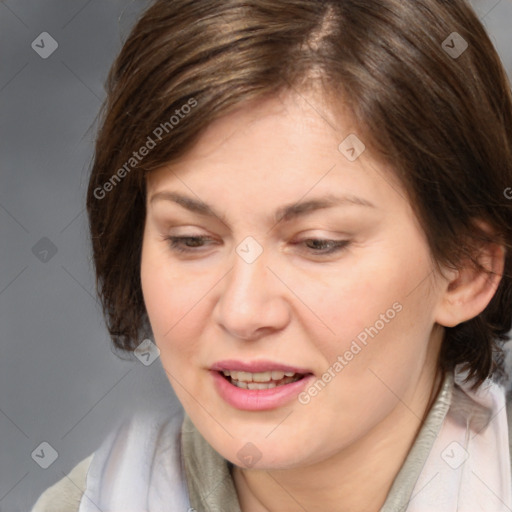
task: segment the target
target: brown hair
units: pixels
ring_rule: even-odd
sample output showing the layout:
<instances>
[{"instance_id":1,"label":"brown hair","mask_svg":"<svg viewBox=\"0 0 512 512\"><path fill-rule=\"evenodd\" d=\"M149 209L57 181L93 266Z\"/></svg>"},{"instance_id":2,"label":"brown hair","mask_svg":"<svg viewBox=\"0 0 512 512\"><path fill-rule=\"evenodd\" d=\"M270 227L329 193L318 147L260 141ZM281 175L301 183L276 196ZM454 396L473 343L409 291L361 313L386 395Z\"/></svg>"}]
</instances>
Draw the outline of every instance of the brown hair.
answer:
<instances>
[{"instance_id":1,"label":"brown hair","mask_svg":"<svg viewBox=\"0 0 512 512\"><path fill-rule=\"evenodd\" d=\"M464 0L182 0L157 0L143 15L130 34L110 72L88 192L87 203L98 291L114 347L131 352L150 330L140 285L140 258L145 216L145 173L178 159L190 149L213 120L225 115L245 102L320 81L329 96L349 106L363 142L392 167L405 189L426 234L434 261L455 266L468 257L474 262L479 242L498 242L507 248L505 270L495 297L479 316L446 330L439 362L446 370L462 364L478 385L502 367L502 346L512 325L512 203L505 192L512 184L512 102L509 83L497 53L477 16ZM474 223L479 218L493 228L495 235L488 235ZM464 49L464 40L469 47L459 56L448 49Z\"/></svg>"}]
</instances>

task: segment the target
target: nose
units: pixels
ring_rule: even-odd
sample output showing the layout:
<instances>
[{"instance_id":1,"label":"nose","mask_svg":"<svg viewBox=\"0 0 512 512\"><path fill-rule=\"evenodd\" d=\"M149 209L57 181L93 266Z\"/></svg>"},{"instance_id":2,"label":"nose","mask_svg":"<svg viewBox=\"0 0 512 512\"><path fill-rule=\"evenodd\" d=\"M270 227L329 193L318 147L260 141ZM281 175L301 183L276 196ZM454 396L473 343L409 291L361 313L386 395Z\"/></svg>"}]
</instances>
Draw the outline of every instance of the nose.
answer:
<instances>
[{"instance_id":1,"label":"nose","mask_svg":"<svg viewBox=\"0 0 512 512\"><path fill-rule=\"evenodd\" d=\"M221 282L220 295L214 310L214 320L226 331L234 337L245 340L255 340L284 328L290 320L290 308L286 296L286 287L267 266L266 250L254 262L248 262L234 250L231 270Z\"/></svg>"}]
</instances>

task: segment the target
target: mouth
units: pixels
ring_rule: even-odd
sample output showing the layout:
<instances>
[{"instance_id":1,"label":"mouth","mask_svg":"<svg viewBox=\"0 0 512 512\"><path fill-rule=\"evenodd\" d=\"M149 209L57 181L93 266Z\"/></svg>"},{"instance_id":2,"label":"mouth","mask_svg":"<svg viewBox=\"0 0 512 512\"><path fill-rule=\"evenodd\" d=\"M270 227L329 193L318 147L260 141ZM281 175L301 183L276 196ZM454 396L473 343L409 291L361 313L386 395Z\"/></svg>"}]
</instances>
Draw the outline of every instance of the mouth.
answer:
<instances>
[{"instance_id":1,"label":"mouth","mask_svg":"<svg viewBox=\"0 0 512 512\"><path fill-rule=\"evenodd\" d=\"M250 411L261 411L275 409L289 404L314 378L313 373L307 369L290 366L270 360L247 361L233 360L224 360L217 363L210 368L213 379L213 384L219 396L227 403L236 409Z\"/></svg>"},{"instance_id":2,"label":"mouth","mask_svg":"<svg viewBox=\"0 0 512 512\"><path fill-rule=\"evenodd\" d=\"M224 370L219 373L231 384L239 388L251 390L264 390L278 387L295 382L304 378L307 374L298 373L291 371L276 370L252 373L243 371Z\"/></svg>"}]
</instances>

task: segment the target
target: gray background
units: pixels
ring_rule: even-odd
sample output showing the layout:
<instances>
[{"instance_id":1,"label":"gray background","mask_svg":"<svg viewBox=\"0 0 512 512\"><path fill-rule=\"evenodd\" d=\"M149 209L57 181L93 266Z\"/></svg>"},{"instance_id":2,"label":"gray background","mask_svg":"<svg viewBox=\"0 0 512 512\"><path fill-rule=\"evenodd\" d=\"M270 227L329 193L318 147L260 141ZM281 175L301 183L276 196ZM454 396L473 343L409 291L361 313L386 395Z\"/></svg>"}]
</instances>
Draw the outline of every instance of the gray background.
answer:
<instances>
[{"instance_id":1,"label":"gray background","mask_svg":"<svg viewBox=\"0 0 512 512\"><path fill-rule=\"evenodd\" d=\"M113 424L136 408L153 409L173 408L178 405L159 361L147 367L135 359L122 360L113 354L94 293L94 279L90 257L84 201L98 113L104 94L103 86L109 67L137 16L148 3L144 0L0 0L0 225L2 236L0 248L0 337L0 512L27 512L43 490L61 478L76 464L95 450ZM512 0L474 0L474 5L490 34L510 75L512 70ZM59 453L56 461L47 469L40 468L31 455L41 442L47 442ZM44 60L30 45L42 32L48 32L58 43L57 51Z\"/></svg>"}]
</instances>

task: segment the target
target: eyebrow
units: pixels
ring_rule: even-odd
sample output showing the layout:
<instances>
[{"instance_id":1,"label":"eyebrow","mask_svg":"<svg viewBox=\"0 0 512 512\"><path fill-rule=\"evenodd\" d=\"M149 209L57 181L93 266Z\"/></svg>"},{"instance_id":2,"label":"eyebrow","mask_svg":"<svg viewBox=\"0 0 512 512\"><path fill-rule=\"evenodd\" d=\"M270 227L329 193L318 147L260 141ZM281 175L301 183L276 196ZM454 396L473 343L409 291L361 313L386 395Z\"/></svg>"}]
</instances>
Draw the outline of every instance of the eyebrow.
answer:
<instances>
[{"instance_id":1,"label":"eyebrow","mask_svg":"<svg viewBox=\"0 0 512 512\"><path fill-rule=\"evenodd\" d=\"M358 196L350 195L336 196L332 194L328 194L323 196L305 201L301 201L282 206L275 210L273 218L275 223L282 222L287 222L318 210L339 206L360 206L372 208L377 208L374 204L367 200ZM173 202L192 212L202 215L212 217L216 217L227 225L227 220L223 214L215 211L213 207L198 199L175 192L169 191L161 191L152 195L150 199L150 203L160 200L164 200Z\"/></svg>"}]
</instances>

